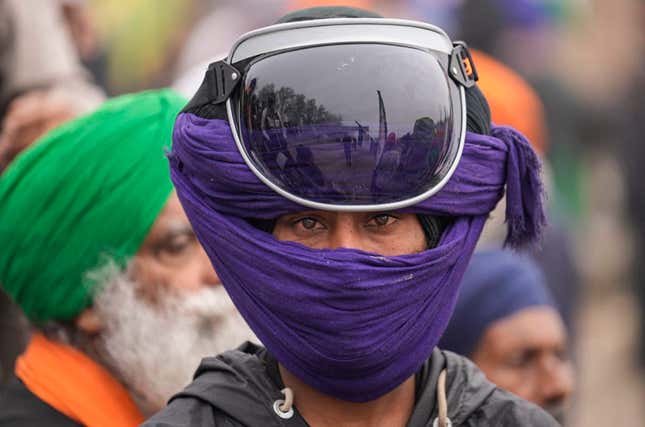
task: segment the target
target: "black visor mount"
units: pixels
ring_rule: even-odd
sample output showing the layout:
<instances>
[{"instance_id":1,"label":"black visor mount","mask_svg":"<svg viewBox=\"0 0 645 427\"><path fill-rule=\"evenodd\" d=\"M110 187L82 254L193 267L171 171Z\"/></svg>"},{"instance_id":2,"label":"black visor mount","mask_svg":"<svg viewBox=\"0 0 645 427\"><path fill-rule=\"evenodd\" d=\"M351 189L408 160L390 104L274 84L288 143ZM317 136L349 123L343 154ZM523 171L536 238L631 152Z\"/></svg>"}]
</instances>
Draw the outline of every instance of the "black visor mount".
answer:
<instances>
[{"instance_id":1,"label":"black visor mount","mask_svg":"<svg viewBox=\"0 0 645 427\"><path fill-rule=\"evenodd\" d=\"M220 104L227 101L241 80L242 74L233 66L223 60L210 64L210 65L206 73L205 81L207 85L206 89L211 103L214 104Z\"/></svg>"},{"instance_id":2,"label":"black visor mount","mask_svg":"<svg viewBox=\"0 0 645 427\"><path fill-rule=\"evenodd\" d=\"M467 88L474 86L479 79L475 65L466 43L462 41L456 41L452 52L450 56L449 69L449 73L452 78L460 84Z\"/></svg>"}]
</instances>

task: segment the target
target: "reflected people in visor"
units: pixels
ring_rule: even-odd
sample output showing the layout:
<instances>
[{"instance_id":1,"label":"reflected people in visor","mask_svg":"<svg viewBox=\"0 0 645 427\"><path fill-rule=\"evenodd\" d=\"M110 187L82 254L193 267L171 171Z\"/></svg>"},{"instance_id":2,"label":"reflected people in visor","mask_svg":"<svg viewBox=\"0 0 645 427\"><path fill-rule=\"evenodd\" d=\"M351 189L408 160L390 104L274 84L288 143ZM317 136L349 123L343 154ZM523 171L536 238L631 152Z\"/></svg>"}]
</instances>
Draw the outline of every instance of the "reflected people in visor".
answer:
<instances>
[{"instance_id":1,"label":"reflected people in visor","mask_svg":"<svg viewBox=\"0 0 645 427\"><path fill-rule=\"evenodd\" d=\"M244 149L256 168L275 185L294 195L321 203L358 205L389 203L409 199L430 189L446 176L458 153L458 134L452 122L460 120L459 91L443 70L438 58L419 49L390 46L358 44L307 48L257 59L248 64L242 84L239 123ZM285 64L294 63L293 72L285 72Z\"/></svg>"}]
</instances>

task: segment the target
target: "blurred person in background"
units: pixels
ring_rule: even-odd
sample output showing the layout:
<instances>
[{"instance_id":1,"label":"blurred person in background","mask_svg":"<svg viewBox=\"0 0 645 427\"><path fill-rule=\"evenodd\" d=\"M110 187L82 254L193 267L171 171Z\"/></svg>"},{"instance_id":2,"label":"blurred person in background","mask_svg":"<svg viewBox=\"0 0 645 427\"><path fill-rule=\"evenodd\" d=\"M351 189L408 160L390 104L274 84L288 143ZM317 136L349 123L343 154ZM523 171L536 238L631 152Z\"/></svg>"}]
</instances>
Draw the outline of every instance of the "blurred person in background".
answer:
<instances>
[{"instance_id":1,"label":"blurred person in background","mask_svg":"<svg viewBox=\"0 0 645 427\"><path fill-rule=\"evenodd\" d=\"M627 201L627 214L631 222L633 237L634 256L631 271L632 288L637 299L640 310L638 330L638 359L641 367L645 372L645 261L645 209L645 180L643 176L643 162L645 158L645 144L643 140L645 133L645 105L643 101L645 97L645 72L642 68L640 76L634 80L627 101L626 113L621 116L620 127L616 130L623 136L620 138L621 158L624 167ZM645 6L641 6L644 20L645 20Z\"/></svg>"},{"instance_id":2,"label":"blurred person in background","mask_svg":"<svg viewBox=\"0 0 645 427\"><path fill-rule=\"evenodd\" d=\"M544 156L547 151L547 145L546 124L543 105L539 96L529 83L515 71L491 56L479 50L473 49L471 53L476 64L479 77L478 85L487 97L491 111L492 122L499 125L510 125L524 134L538 154Z\"/></svg>"},{"instance_id":3,"label":"blurred person in background","mask_svg":"<svg viewBox=\"0 0 645 427\"><path fill-rule=\"evenodd\" d=\"M464 276L455 310L447 328L439 343L440 348L458 353L472 359L490 380L499 386L523 398L539 405L552 414L560 422L564 421L574 384L574 375L569 356L569 348L566 329L550 295L539 267L531 260L508 251L495 250L475 253Z\"/></svg>"},{"instance_id":4,"label":"blurred person in background","mask_svg":"<svg viewBox=\"0 0 645 427\"><path fill-rule=\"evenodd\" d=\"M57 125L77 115L93 109L103 101L105 95L91 81L90 76L82 66L75 48L74 39L71 35L59 2L51 0L2 0L0 4L0 173L18 153L30 145L36 138ZM12 371L15 357L23 350L27 340L26 321L4 292L0 290L0 384Z\"/></svg>"},{"instance_id":5,"label":"blurred person in background","mask_svg":"<svg viewBox=\"0 0 645 427\"><path fill-rule=\"evenodd\" d=\"M203 355L229 348L252 335L232 305L194 235L170 182L164 150L169 146L173 120L186 100L174 93L166 90L124 96L107 102L95 112L54 129L13 161L0 180L0 283L29 319L34 331L26 351L17 359L14 378L0 389L0 426L136 426L149 414L161 408L172 393L189 382L196 365Z\"/></svg>"},{"instance_id":6,"label":"blurred person in background","mask_svg":"<svg viewBox=\"0 0 645 427\"><path fill-rule=\"evenodd\" d=\"M548 202L548 222L541 243L531 250L531 256L537 261L547 278L546 282L561 313L571 338L575 339L575 319L579 303L580 283L580 269L575 256L576 222L582 211L581 203L584 186L578 187L582 180L578 165L582 164L581 157L571 156L580 150L581 135L577 133L578 106L565 89L556 89L561 85L551 74L548 65L554 50L554 44L549 44L550 33L568 12L566 2L513 0L442 0L430 5L415 0L410 2L413 12L423 19L442 19L464 40L468 40L479 77L478 85L489 100L493 124L511 126L523 133L540 156L543 163L543 174ZM485 228L479 243L480 248L501 248L504 243L504 202L497 206ZM540 84L544 80L552 83L546 85ZM547 97L545 105L542 95Z\"/></svg>"},{"instance_id":7,"label":"blurred person in background","mask_svg":"<svg viewBox=\"0 0 645 427\"><path fill-rule=\"evenodd\" d=\"M482 51L516 70L535 89L544 105L544 114L547 125L544 132L549 148L545 154L551 163L554 186L550 196L552 209L571 227L585 218L585 166L582 156L590 139L585 137L584 130L595 117L574 92L556 75L553 63L559 40L557 30L567 16L569 6L568 2L548 0L464 0L458 8L459 36L470 41L471 46Z\"/></svg>"},{"instance_id":8,"label":"blurred person in background","mask_svg":"<svg viewBox=\"0 0 645 427\"><path fill-rule=\"evenodd\" d=\"M10 105L0 128L0 174L5 170L15 157L35 142L38 138L59 125L79 115L81 111L75 108L69 92L65 93L58 90L34 89L14 99Z\"/></svg>"},{"instance_id":9,"label":"blurred person in background","mask_svg":"<svg viewBox=\"0 0 645 427\"><path fill-rule=\"evenodd\" d=\"M554 190L549 195L551 212L572 237L569 241L575 252L580 294L577 320L576 347L574 361L581 380L572 421L584 426L612 424L643 425L643 378L632 363L636 320L638 315L645 317L633 304L635 295L645 300L643 281L644 225L642 164L643 152L643 59L645 9L642 1L632 0L609 2L600 0L576 1L467 0L463 13L470 13L470 20L462 25L462 32L477 32L471 43L514 67L536 88L545 105L548 142L547 158L553 169ZM558 252L544 249L542 253L558 262ZM630 290L627 273L632 267L634 287ZM554 298L560 303L559 288L551 287ZM629 230L627 217L631 217L635 230ZM549 271L545 270L549 287L553 285ZM565 283L568 273L556 271ZM631 242L637 243L633 255L630 246ZM557 305L566 314L567 306ZM523 8L525 20L519 19ZM479 20L485 13L487 20Z\"/></svg>"},{"instance_id":10,"label":"blurred person in background","mask_svg":"<svg viewBox=\"0 0 645 427\"><path fill-rule=\"evenodd\" d=\"M90 75L80 62L75 41L64 17L60 1L42 0L6 0L0 3L0 117L2 117L13 99L33 89L56 90L63 96L69 92L73 94L68 98L72 107L81 112L85 112L97 106L104 98L103 92L93 84Z\"/></svg>"},{"instance_id":11,"label":"blurred person in background","mask_svg":"<svg viewBox=\"0 0 645 427\"><path fill-rule=\"evenodd\" d=\"M75 46L78 57L83 66L90 72L96 84L105 90L107 86L107 75L106 50L103 42L100 37L97 25L95 13L91 6L91 0L57 0L60 5L67 29Z\"/></svg>"},{"instance_id":12,"label":"blurred person in background","mask_svg":"<svg viewBox=\"0 0 645 427\"><path fill-rule=\"evenodd\" d=\"M492 121L496 124L512 126L524 134L543 161L543 177L545 184L545 192L549 197L555 191L551 167L547 154L550 147L547 124L542 103L539 96L529 83L512 69L490 56L480 51L473 49L472 53L479 77L478 85L487 97L491 110ZM571 337L575 336L575 317L578 304L580 287L580 276L574 255L573 241L574 233L566 227L567 222L562 213L553 207L553 200L548 197L548 222L540 244L531 250L531 256L536 260L546 277L546 284L554 298ZM503 220L504 203L502 201L491 215L480 240L479 247L499 249L503 246L505 237L505 226Z\"/></svg>"},{"instance_id":13,"label":"blurred person in background","mask_svg":"<svg viewBox=\"0 0 645 427\"><path fill-rule=\"evenodd\" d=\"M96 49L96 39L84 6L86 2L81 0L36 0L18 1L8 0L0 3L0 173L17 154L46 132L60 124L97 107L105 98L101 89L94 85L90 73L82 66L82 58L91 56Z\"/></svg>"}]
</instances>

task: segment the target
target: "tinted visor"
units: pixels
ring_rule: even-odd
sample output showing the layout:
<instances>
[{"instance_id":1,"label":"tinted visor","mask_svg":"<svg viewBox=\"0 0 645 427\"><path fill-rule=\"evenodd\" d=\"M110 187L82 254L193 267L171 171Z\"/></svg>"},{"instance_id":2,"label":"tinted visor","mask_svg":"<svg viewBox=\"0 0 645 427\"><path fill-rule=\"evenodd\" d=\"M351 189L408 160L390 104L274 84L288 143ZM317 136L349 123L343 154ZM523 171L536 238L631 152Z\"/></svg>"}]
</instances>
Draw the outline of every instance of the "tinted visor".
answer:
<instances>
[{"instance_id":1,"label":"tinted visor","mask_svg":"<svg viewBox=\"0 0 645 427\"><path fill-rule=\"evenodd\" d=\"M245 66L242 84L233 102L241 148L251 167L266 183L285 196L309 205L371 207L375 205L398 204L402 207L430 195L442 185L452 172L461 152L463 118L460 88L446 75L448 56L415 48L378 44L340 44L285 51L255 58Z\"/></svg>"}]
</instances>

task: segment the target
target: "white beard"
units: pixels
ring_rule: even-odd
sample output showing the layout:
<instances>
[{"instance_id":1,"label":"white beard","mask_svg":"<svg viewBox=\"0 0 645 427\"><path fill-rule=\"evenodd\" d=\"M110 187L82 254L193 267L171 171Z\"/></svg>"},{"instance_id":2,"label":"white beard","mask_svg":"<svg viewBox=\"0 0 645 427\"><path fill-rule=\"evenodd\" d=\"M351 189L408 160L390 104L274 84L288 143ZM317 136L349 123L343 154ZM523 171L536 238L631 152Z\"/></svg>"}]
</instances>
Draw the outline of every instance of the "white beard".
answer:
<instances>
[{"instance_id":1,"label":"white beard","mask_svg":"<svg viewBox=\"0 0 645 427\"><path fill-rule=\"evenodd\" d=\"M215 355L238 346L246 340L258 341L234 306L223 286L210 286L196 292L170 293L162 290L156 294L154 303L149 302L140 296L141 286L128 278L126 273L119 273L112 276L95 296L93 307L104 327L96 343L97 356L124 384L144 414L149 415L163 408L170 397L188 385L202 358Z\"/></svg>"}]
</instances>

